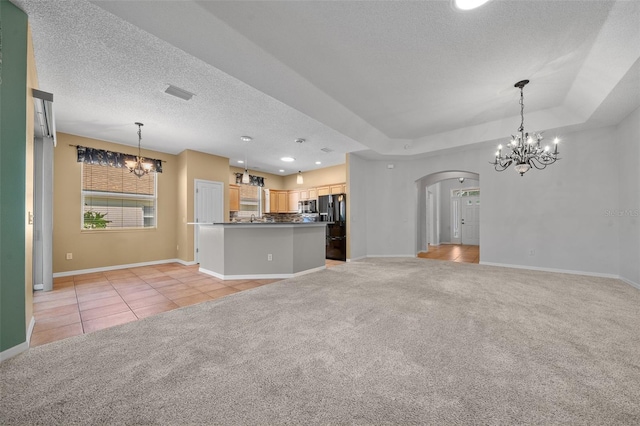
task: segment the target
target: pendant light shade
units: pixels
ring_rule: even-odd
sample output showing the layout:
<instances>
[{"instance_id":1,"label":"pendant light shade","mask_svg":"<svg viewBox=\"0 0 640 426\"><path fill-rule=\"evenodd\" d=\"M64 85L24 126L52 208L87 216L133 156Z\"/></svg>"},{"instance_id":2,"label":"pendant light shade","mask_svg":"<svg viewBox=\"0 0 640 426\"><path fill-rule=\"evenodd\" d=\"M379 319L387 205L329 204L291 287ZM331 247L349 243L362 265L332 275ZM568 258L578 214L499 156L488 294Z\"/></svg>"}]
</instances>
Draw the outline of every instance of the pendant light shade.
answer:
<instances>
[{"instance_id":1,"label":"pendant light shade","mask_svg":"<svg viewBox=\"0 0 640 426\"><path fill-rule=\"evenodd\" d=\"M248 172L248 168L247 155L248 146L246 147L245 148L245 162L244 160L245 168L244 173L243 173L241 182L244 184L249 184L250 182L250 177ZM241 141L249 143L252 139L252 137L248 136L241 136Z\"/></svg>"},{"instance_id":2,"label":"pendant light shade","mask_svg":"<svg viewBox=\"0 0 640 426\"><path fill-rule=\"evenodd\" d=\"M297 175L296 182L298 184L303 184L304 182L303 177L301 173L301 171L299 171Z\"/></svg>"}]
</instances>

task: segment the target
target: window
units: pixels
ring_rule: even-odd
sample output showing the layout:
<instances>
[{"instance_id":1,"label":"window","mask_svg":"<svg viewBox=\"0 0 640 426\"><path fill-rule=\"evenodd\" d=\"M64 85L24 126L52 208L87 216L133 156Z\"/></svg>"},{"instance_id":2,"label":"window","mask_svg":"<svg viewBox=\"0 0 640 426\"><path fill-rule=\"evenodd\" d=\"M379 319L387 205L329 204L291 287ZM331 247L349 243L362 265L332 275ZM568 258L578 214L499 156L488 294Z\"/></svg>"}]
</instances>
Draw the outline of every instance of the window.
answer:
<instances>
[{"instance_id":1,"label":"window","mask_svg":"<svg viewBox=\"0 0 640 426\"><path fill-rule=\"evenodd\" d=\"M478 189L465 189L461 190L452 190L452 196L462 197L479 196L480 194L480 190Z\"/></svg>"},{"instance_id":2,"label":"window","mask_svg":"<svg viewBox=\"0 0 640 426\"><path fill-rule=\"evenodd\" d=\"M262 188L258 186L246 185L240 185L240 204L238 213L238 217L243 218L249 218L253 214L255 218L260 218L262 214Z\"/></svg>"},{"instance_id":3,"label":"window","mask_svg":"<svg viewBox=\"0 0 640 426\"><path fill-rule=\"evenodd\" d=\"M152 228L156 228L156 216L157 196L156 173L150 173L139 178L126 169L94 164L83 163L82 170L82 225L84 229Z\"/></svg>"}]
</instances>

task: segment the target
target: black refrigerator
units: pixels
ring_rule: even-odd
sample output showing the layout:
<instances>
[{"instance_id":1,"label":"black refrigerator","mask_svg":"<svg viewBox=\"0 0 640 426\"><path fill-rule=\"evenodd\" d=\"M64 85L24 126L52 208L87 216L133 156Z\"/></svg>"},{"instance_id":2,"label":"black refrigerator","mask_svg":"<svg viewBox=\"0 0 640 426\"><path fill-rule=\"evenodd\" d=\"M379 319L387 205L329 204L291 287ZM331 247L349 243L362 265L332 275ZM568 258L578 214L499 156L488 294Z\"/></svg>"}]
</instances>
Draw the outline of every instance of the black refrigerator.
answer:
<instances>
[{"instance_id":1,"label":"black refrigerator","mask_svg":"<svg viewBox=\"0 0 640 426\"><path fill-rule=\"evenodd\" d=\"M318 196L318 210L321 221L329 222L326 226L326 259L332 259L346 261L346 194L336 194L332 195Z\"/></svg>"}]
</instances>

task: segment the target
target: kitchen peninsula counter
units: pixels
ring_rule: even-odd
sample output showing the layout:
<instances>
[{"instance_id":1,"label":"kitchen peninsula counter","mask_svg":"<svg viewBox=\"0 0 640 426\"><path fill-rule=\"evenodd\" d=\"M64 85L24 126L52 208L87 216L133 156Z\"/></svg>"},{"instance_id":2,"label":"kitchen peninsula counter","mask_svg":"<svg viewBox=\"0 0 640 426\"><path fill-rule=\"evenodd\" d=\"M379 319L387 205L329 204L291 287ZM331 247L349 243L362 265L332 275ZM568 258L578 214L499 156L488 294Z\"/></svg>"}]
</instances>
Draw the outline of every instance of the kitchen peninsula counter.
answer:
<instances>
[{"instance_id":1,"label":"kitchen peninsula counter","mask_svg":"<svg viewBox=\"0 0 640 426\"><path fill-rule=\"evenodd\" d=\"M229 279L264 279L287 278L325 268L325 254L326 222L243 222L235 223L199 224L200 271L224 280Z\"/></svg>"}]
</instances>

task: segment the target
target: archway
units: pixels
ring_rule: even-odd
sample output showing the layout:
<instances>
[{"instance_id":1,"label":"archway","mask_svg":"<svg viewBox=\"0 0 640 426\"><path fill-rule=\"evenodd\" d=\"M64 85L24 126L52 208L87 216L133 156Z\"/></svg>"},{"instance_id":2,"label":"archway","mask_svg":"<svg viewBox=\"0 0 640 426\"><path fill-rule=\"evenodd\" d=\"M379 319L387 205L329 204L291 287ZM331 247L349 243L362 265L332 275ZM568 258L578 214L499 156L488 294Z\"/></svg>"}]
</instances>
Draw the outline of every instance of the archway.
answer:
<instances>
[{"instance_id":1,"label":"archway","mask_svg":"<svg viewBox=\"0 0 640 426\"><path fill-rule=\"evenodd\" d=\"M433 202L429 200L429 188L433 189L434 185L444 181L453 180L457 180L460 178L471 181L476 181L479 188L480 177L478 173L468 171L456 170L449 170L428 174L416 181L417 199L417 222L416 227L418 234L416 240L416 255L421 252L428 252L430 239L435 229L439 229L439 221L433 216L433 211L429 211L430 206L433 206ZM436 239L439 244L439 238ZM428 228L431 227L431 232ZM436 194L435 196L441 196Z\"/></svg>"}]
</instances>

